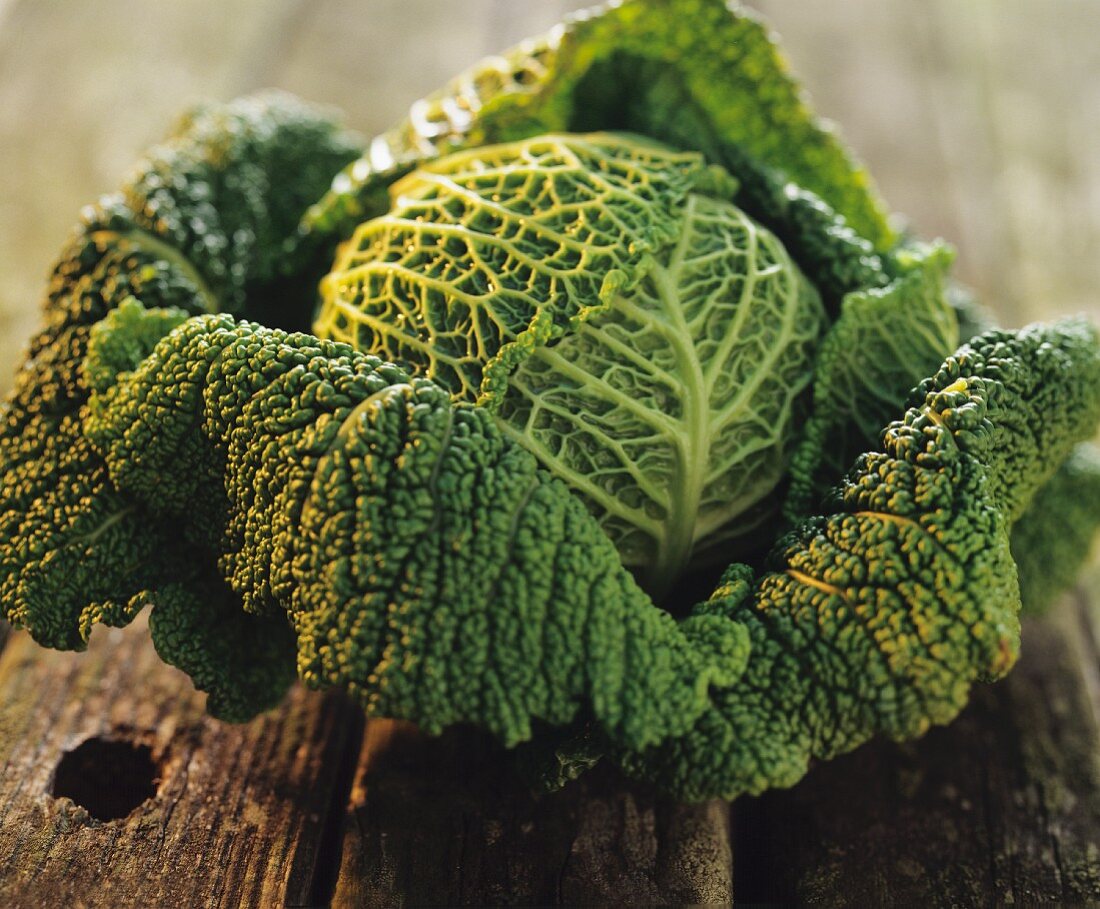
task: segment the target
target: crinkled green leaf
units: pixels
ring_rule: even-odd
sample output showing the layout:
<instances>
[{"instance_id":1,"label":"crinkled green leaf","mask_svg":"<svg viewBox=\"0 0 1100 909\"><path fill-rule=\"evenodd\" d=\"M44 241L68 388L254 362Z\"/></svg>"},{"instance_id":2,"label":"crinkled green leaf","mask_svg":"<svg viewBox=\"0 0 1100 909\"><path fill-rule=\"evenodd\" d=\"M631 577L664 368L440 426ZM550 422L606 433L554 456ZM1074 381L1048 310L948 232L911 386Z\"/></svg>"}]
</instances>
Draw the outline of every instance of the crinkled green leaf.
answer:
<instances>
[{"instance_id":1,"label":"crinkled green leaf","mask_svg":"<svg viewBox=\"0 0 1100 909\"><path fill-rule=\"evenodd\" d=\"M532 737L533 721L567 724L583 707L609 737L633 748L682 733L709 704L713 686L732 684L748 658L746 629L711 611L678 622L654 605L619 562L615 549L582 505L527 452L503 436L487 409L453 403L445 389L341 344L213 316L190 319L167 334L141 364L91 396L84 427L119 488L206 544L190 554L187 583L158 585L151 622L156 649L211 693L211 709L236 719L271 702L285 683L293 636L286 632L286 613L296 634L299 676L309 685L345 687L373 715L406 718L432 733L458 722L477 722L511 745ZM124 337L143 340L171 325L154 311L142 322L130 306L110 313L97 328L102 340L88 355L88 371L102 375L111 366L97 357L126 347Z\"/></svg>"},{"instance_id":2,"label":"crinkled green leaf","mask_svg":"<svg viewBox=\"0 0 1100 909\"><path fill-rule=\"evenodd\" d=\"M1100 450L1090 443L1078 446L1050 480L1037 492L1024 513L1011 529L1011 549L1018 573L1023 611L1032 614L1042 613L1063 593L1073 585L1093 549L1096 533L1100 526ZM958 318L960 341L965 341L994 327L995 318L967 289L954 284L948 287L948 299Z\"/></svg>"},{"instance_id":3,"label":"crinkled green leaf","mask_svg":"<svg viewBox=\"0 0 1100 909\"><path fill-rule=\"evenodd\" d=\"M296 226L308 201L315 198L336 170L354 157L360 146L327 115L287 95L270 93L194 111L172 140L149 151L120 189L83 212L82 222L53 269L41 325L0 416L0 611L44 645L81 649L97 621L120 623L132 617L135 594L187 575L193 550L176 523L163 524L112 484L102 459L80 430L90 384L104 381L103 372L86 374L82 366L93 328L107 313L132 296L150 308L165 307L167 325L186 314L222 307L280 318L279 305L293 300L299 322L311 299L295 279L287 280L279 273L297 237ZM146 339L136 338L98 353L112 371L134 365L146 352Z\"/></svg>"},{"instance_id":4,"label":"crinkled green leaf","mask_svg":"<svg viewBox=\"0 0 1100 909\"><path fill-rule=\"evenodd\" d=\"M1095 434L1100 416L1100 336L1082 320L1008 332L993 331L962 347L914 390L903 419L888 425L879 449L859 457L822 514L811 518L777 544L767 571L754 580L745 566L732 566L716 594L720 612L748 625L751 637L750 664L735 685L715 692L713 709L702 715L690 732L649 749L618 756L627 769L687 798L730 797L775 786L791 786L804 775L811 761L841 755L877 734L906 740L953 719L964 706L973 683L1002 677L1014 664L1020 648L1020 597L1009 544L1009 528L1078 442Z\"/></svg>"},{"instance_id":5,"label":"crinkled green leaf","mask_svg":"<svg viewBox=\"0 0 1100 909\"><path fill-rule=\"evenodd\" d=\"M897 258L903 274L886 287L853 292L844 297L839 317L821 345L814 376L812 413L790 466L791 484L785 511L792 522L816 511L820 495L835 484L859 452L874 447L885 423L899 410L913 386L932 371L958 344L958 324L945 292L946 273L953 259L952 250L941 244L900 252Z\"/></svg>"},{"instance_id":6,"label":"crinkled green leaf","mask_svg":"<svg viewBox=\"0 0 1100 909\"><path fill-rule=\"evenodd\" d=\"M418 164L451 151L557 131L628 130L702 152L741 176L739 163L745 161L754 172L763 168L780 188L787 181L816 195L881 252L890 249L895 238L867 172L855 161L830 126L816 118L765 26L742 7L717 0L627 0L575 15L543 38L528 40L502 55L489 58L412 107L407 120L373 141L366 155L337 178L329 195L313 209L305 225L310 231L346 233L361 219L379 214L385 198L380 188Z\"/></svg>"},{"instance_id":7,"label":"crinkled green leaf","mask_svg":"<svg viewBox=\"0 0 1100 909\"><path fill-rule=\"evenodd\" d=\"M1100 453L1094 445L1085 444L1077 447L1058 471L1036 494L1027 509L1012 530L1011 545L1019 576L1023 609L1030 613L1041 613L1074 583L1091 551L1100 522Z\"/></svg>"}]
</instances>

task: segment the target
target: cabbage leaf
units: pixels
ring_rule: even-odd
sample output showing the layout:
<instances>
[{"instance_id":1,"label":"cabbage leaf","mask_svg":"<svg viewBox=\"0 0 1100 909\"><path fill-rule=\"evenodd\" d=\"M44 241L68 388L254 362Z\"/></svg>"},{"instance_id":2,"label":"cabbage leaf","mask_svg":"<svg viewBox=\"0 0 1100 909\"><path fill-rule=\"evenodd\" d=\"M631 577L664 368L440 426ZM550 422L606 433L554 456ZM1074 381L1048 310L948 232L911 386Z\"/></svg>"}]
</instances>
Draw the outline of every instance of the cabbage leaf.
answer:
<instances>
[{"instance_id":1,"label":"cabbage leaf","mask_svg":"<svg viewBox=\"0 0 1100 909\"><path fill-rule=\"evenodd\" d=\"M643 134L680 148L701 151L767 197L775 194L757 187L760 180L781 192L793 184L810 211L827 209L836 223L829 240L844 256L860 259L871 249L886 253L897 239L870 177L829 124L816 117L766 26L741 5L720 0L626 0L577 13L547 34L484 61L411 107L408 118L373 141L364 156L335 179L332 190L310 210L303 229L318 235L347 235L362 219L382 214L387 208L386 187L401 174L449 152L551 133L618 129Z\"/></svg>"},{"instance_id":2,"label":"cabbage leaf","mask_svg":"<svg viewBox=\"0 0 1100 909\"><path fill-rule=\"evenodd\" d=\"M902 274L886 287L852 291L842 299L839 316L821 345L813 385L813 411L791 463L791 486L784 512L793 524L817 511L822 494L837 484L858 453L876 446L892 414L914 385L915 377L930 373L959 342L958 320L946 297L945 282L955 253L943 243L898 250L893 258Z\"/></svg>"}]
</instances>

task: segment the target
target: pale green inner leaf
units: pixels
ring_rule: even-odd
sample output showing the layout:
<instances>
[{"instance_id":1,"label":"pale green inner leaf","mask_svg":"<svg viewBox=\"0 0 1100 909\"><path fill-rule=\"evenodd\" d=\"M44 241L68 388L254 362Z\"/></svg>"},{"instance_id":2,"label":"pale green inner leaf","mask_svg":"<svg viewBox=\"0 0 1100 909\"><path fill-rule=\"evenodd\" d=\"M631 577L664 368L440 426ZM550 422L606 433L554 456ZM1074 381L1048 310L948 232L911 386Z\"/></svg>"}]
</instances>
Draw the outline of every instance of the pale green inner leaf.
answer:
<instances>
[{"instance_id":1,"label":"pale green inner leaf","mask_svg":"<svg viewBox=\"0 0 1100 909\"><path fill-rule=\"evenodd\" d=\"M625 563L641 569L656 587L677 575L700 542L722 531L724 558L751 546L733 542L752 533L768 509L759 509L784 473L802 393L810 380L814 351L826 321L816 293L794 267L775 238L730 204L693 194L687 199L680 239L645 263L646 276L632 292L616 296L611 304L554 345L535 350L513 375L499 414L507 429L551 470L584 495L615 542ZM734 520L755 508L753 521Z\"/></svg>"},{"instance_id":2,"label":"pale green inner leaf","mask_svg":"<svg viewBox=\"0 0 1100 909\"><path fill-rule=\"evenodd\" d=\"M394 184L392 212L360 226L323 285L324 304L314 330L430 375L460 398L493 407L503 427L585 500L630 566L637 568L652 592L662 592L700 549L728 562L775 509L771 494L785 471L818 343L828 324L818 295L774 236L728 201L734 182L696 154L675 152L633 136L545 136L444 158Z\"/></svg>"}]
</instances>

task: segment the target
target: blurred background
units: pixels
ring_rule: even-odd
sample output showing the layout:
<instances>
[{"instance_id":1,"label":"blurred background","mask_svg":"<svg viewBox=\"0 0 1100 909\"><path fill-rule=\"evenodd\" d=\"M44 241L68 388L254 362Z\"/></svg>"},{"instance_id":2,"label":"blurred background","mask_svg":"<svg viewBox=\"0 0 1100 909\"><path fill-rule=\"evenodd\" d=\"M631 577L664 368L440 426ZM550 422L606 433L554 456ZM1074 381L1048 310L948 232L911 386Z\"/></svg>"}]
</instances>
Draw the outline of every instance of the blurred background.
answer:
<instances>
[{"instance_id":1,"label":"blurred background","mask_svg":"<svg viewBox=\"0 0 1100 909\"><path fill-rule=\"evenodd\" d=\"M0 0L0 392L9 386L12 366L37 320L37 305L52 261L83 205L115 187L142 149L162 136L180 111L201 98L222 99L272 85L343 108L349 124L370 136L401 118L409 104L476 60L550 27L565 11L589 5L579 0ZM844 136L871 168L887 201L923 236L946 236L959 250L958 274L1010 325L1065 312L1085 311L1100 320L1100 36L1100 3L1095 0L757 0L749 4L770 18L819 111L842 125Z\"/></svg>"}]
</instances>

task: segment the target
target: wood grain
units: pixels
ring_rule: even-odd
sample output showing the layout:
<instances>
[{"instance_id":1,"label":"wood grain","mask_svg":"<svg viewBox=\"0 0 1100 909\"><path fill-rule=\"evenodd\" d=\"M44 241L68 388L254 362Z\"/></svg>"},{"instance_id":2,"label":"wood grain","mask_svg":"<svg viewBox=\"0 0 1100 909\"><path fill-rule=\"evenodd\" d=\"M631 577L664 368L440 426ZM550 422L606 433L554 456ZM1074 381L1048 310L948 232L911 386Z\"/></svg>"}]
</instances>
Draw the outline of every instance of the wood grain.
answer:
<instances>
[{"instance_id":1,"label":"wood grain","mask_svg":"<svg viewBox=\"0 0 1100 909\"><path fill-rule=\"evenodd\" d=\"M727 804L717 801L695 806L679 805L627 783L605 767L556 794L532 795L500 750L485 738L466 729L429 741L405 724L371 722L349 804L341 868L333 905L342 909L404 905L606 905L727 903L732 900L732 863Z\"/></svg>"},{"instance_id":2,"label":"wood grain","mask_svg":"<svg viewBox=\"0 0 1100 909\"><path fill-rule=\"evenodd\" d=\"M335 791L342 752L359 750L357 713L340 699L295 690L283 708L242 727L220 724L203 716L201 698L181 674L161 663L148 643L147 630L140 626L121 631L100 629L84 655L41 650L24 635L14 634L0 661L0 905L23 908L56 905L107 906L236 906L303 905L313 903L314 871L333 801L341 807L346 793ZM123 820L102 824L68 800L50 797L52 776L62 753L96 736L147 744L160 770L158 794Z\"/></svg>"},{"instance_id":3,"label":"wood grain","mask_svg":"<svg viewBox=\"0 0 1100 909\"><path fill-rule=\"evenodd\" d=\"M953 725L933 730L922 740L902 746L879 742L817 768L795 789L737 803L734 812L739 874L738 897L756 901L794 900L826 905L984 905L1017 902L1086 902L1100 899L1100 750L1092 679L1098 665L1081 600L1064 603L1050 618L1026 623L1021 661L1005 682L978 688L971 704Z\"/></svg>"},{"instance_id":4,"label":"wood grain","mask_svg":"<svg viewBox=\"0 0 1100 909\"><path fill-rule=\"evenodd\" d=\"M724 802L685 807L657 797L605 771L559 794L536 797L512 773L510 760L491 741L468 729L431 741L404 724L371 722L363 748L361 714L340 699L295 690L284 708L243 727L218 724L202 714L202 699L183 676L159 662L140 623L124 631L100 629L86 654L65 654L39 648L23 634L15 634L0 663L0 906L31 907L66 902L81 906L180 905L188 906L325 905L349 906L642 902L728 902L733 892L728 812ZM64 752L96 737L148 745L159 770L158 794L121 821L100 822L70 800L51 797L53 773Z\"/></svg>"},{"instance_id":5,"label":"wood grain","mask_svg":"<svg viewBox=\"0 0 1100 909\"><path fill-rule=\"evenodd\" d=\"M158 662L143 627L98 633L86 655L39 650L24 634L13 634L0 660L0 905L185 906L328 905L336 906L661 903L798 900L831 905L955 905L1100 899L1100 671L1091 612L1081 598L1066 602L1048 619L1027 622L1022 662L1004 683L981 687L959 721L908 745L877 743L814 769L799 787L734 804L732 829L726 804L677 805L604 769L554 795L532 795L495 744L467 729L430 741L405 724L371 721L363 738L360 714L340 698L295 691L283 708L246 726L226 726L203 717L200 698L181 675ZM53 772L62 753L95 736L147 744L160 770L158 794L121 821L97 822L70 801L50 797Z\"/></svg>"}]
</instances>

